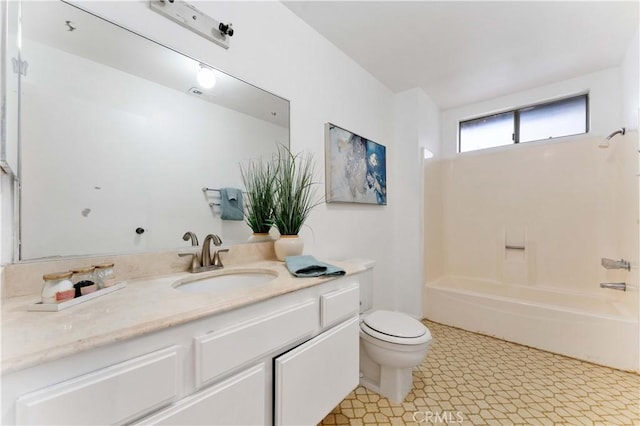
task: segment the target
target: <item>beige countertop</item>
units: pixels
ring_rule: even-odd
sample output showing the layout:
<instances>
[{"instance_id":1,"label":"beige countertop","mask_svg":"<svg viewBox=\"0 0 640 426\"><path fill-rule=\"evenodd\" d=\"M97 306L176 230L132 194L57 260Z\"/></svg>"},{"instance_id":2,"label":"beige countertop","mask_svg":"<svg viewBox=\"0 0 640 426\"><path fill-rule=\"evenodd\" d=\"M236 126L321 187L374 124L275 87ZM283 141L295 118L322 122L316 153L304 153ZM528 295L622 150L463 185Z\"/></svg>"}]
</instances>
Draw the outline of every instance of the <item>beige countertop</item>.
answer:
<instances>
[{"instance_id":1,"label":"beige countertop","mask_svg":"<svg viewBox=\"0 0 640 426\"><path fill-rule=\"evenodd\" d=\"M331 278L294 278L281 261L263 260L226 268L222 270L193 274L183 272L148 278L129 279L125 288L58 312L27 312L28 306L39 301L40 295L13 297L2 301L2 349L1 370L4 374L101 346L142 335L231 310L325 282ZM268 270L277 275L270 281L251 288L208 293L209 292L190 293L177 290L171 285L182 280L205 278L223 273L247 271L253 269ZM332 261L331 263L341 267L350 275L364 270L361 265Z\"/></svg>"}]
</instances>

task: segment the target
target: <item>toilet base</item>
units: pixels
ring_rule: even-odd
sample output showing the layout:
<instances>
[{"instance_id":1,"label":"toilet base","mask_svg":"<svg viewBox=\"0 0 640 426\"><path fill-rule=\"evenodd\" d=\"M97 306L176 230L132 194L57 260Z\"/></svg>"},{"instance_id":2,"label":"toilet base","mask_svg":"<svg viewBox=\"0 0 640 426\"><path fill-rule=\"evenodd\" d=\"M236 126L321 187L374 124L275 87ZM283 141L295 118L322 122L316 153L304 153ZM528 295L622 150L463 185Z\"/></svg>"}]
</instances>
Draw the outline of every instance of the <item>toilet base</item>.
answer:
<instances>
[{"instance_id":1,"label":"toilet base","mask_svg":"<svg viewBox=\"0 0 640 426\"><path fill-rule=\"evenodd\" d=\"M413 368L409 367L399 368L392 368L382 366L373 361L365 349L361 339L360 346L360 384L369 390L377 393L396 403L401 403L413 387L413 379L412 372Z\"/></svg>"},{"instance_id":2,"label":"toilet base","mask_svg":"<svg viewBox=\"0 0 640 426\"><path fill-rule=\"evenodd\" d=\"M373 382L365 377L360 377L360 385L387 398L394 403L402 403L407 395L411 390L413 386L412 368L406 368L396 369L385 367L380 367L380 380L379 384Z\"/></svg>"}]
</instances>

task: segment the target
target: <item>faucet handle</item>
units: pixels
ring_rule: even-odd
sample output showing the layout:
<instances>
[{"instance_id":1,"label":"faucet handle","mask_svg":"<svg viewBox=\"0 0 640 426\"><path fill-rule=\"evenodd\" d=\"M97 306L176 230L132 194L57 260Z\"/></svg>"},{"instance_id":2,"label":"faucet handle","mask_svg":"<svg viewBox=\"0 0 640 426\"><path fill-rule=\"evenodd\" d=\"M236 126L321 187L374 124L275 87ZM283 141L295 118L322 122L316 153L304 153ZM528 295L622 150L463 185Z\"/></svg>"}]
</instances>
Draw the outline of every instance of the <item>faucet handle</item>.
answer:
<instances>
[{"instance_id":1,"label":"faucet handle","mask_svg":"<svg viewBox=\"0 0 640 426\"><path fill-rule=\"evenodd\" d=\"M186 253L178 253L178 257L192 256L191 267L190 273L191 272L195 272L200 266L200 262L199 258L198 253L188 252Z\"/></svg>"},{"instance_id":2,"label":"faucet handle","mask_svg":"<svg viewBox=\"0 0 640 426\"><path fill-rule=\"evenodd\" d=\"M607 258L602 258L601 261L601 265L606 269L624 269L630 272L631 266L630 262L623 259L617 260L615 260Z\"/></svg>"},{"instance_id":3,"label":"faucet handle","mask_svg":"<svg viewBox=\"0 0 640 426\"><path fill-rule=\"evenodd\" d=\"M220 249L215 251L213 258L213 265L220 267L221 267L225 266L223 265L220 257L220 253L226 252L230 252L229 251L228 247L227 249Z\"/></svg>"}]
</instances>

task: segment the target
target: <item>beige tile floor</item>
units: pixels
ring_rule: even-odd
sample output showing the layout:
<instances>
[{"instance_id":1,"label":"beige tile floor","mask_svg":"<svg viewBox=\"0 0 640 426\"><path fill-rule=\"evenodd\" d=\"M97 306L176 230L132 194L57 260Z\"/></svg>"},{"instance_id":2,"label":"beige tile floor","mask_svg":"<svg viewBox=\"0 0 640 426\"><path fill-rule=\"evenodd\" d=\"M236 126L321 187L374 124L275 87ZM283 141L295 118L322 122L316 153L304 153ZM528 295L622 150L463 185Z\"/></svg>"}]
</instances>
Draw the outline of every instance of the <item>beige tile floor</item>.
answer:
<instances>
[{"instance_id":1,"label":"beige tile floor","mask_svg":"<svg viewBox=\"0 0 640 426\"><path fill-rule=\"evenodd\" d=\"M640 376L580 361L431 322L425 321L435 339L427 357L420 367L414 371L414 387L402 404L396 404L360 386L353 392L323 420L322 425L367 425L371 424L412 425L609 425L640 425Z\"/></svg>"}]
</instances>

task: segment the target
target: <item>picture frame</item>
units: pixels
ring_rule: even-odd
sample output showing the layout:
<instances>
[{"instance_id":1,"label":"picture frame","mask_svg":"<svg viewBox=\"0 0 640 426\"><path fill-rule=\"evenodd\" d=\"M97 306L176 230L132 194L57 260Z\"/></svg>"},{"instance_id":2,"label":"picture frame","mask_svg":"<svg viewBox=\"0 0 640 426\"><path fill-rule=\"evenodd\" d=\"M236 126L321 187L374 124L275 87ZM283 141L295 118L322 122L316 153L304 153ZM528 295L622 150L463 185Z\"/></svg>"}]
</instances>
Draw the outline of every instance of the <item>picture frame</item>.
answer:
<instances>
[{"instance_id":1,"label":"picture frame","mask_svg":"<svg viewBox=\"0 0 640 426\"><path fill-rule=\"evenodd\" d=\"M386 147L332 123L325 123L325 169L326 175L325 196L327 203L356 203L382 205L387 205L386 162Z\"/></svg>"}]
</instances>

